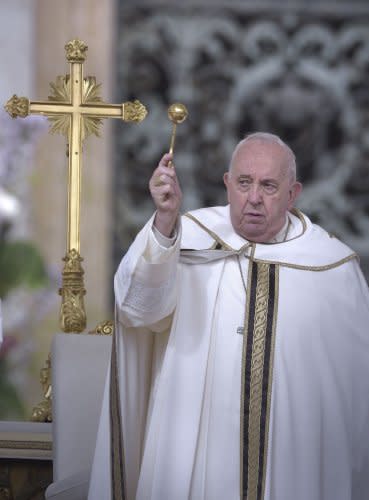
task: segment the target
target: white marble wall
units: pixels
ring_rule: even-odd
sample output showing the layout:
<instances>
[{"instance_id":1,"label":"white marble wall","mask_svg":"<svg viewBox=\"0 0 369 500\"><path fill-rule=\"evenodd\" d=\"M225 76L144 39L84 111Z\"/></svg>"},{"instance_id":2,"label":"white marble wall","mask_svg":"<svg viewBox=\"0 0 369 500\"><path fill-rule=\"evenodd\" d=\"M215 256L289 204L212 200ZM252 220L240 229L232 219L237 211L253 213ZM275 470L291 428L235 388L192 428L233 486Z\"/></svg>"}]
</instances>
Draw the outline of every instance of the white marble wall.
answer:
<instances>
[{"instance_id":1,"label":"white marble wall","mask_svg":"<svg viewBox=\"0 0 369 500\"><path fill-rule=\"evenodd\" d=\"M34 89L34 76L33 72L34 58L34 12L35 4L34 0L1 0L0 5L0 101L1 105L5 101L14 93L21 95L30 95Z\"/></svg>"}]
</instances>

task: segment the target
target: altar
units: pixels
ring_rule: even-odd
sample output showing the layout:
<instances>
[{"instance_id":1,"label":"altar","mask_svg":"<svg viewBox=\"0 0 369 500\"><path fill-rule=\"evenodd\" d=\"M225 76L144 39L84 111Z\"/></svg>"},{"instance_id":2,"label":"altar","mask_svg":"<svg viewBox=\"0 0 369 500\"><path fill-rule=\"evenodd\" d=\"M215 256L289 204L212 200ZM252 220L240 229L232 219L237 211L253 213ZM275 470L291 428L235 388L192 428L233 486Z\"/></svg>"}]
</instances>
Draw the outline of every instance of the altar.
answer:
<instances>
[{"instance_id":1,"label":"altar","mask_svg":"<svg viewBox=\"0 0 369 500\"><path fill-rule=\"evenodd\" d=\"M52 481L53 474L52 457L52 423L0 421L0 500L13 500L17 499L38 500L44 499L45 490Z\"/></svg>"},{"instance_id":2,"label":"altar","mask_svg":"<svg viewBox=\"0 0 369 500\"><path fill-rule=\"evenodd\" d=\"M53 401L52 409L53 423L29 422L0 422L0 500L40 500L45 498L54 499L86 499L101 406L111 350L111 335L72 334L58 333L53 338L51 353L52 357Z\"/></svg>"}]
</instances>

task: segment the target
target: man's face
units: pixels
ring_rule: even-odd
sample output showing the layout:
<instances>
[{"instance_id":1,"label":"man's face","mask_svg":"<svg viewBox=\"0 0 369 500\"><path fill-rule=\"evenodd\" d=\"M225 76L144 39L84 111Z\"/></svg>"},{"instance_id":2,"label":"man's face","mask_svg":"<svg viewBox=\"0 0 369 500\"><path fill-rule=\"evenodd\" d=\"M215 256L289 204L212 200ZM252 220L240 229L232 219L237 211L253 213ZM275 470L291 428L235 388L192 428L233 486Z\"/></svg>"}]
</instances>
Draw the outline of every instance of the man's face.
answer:
<instances>
[{"instance_id":1,"label":"man's face","mask_svg":"<svg viewBox=\"0 0 369 500\"><path fill-rule=\"evenodd\" d=\"M239 235L248 240L256 242L268 242L280 231L285 223L287 211L291 209L302 188L300 183L292 181L288 168L288 158L286 150L278 144L254 139L242 144L234 155L231 170L224 174L224 180L227 190L232 226Z\"/></svg>"}]
</instances>

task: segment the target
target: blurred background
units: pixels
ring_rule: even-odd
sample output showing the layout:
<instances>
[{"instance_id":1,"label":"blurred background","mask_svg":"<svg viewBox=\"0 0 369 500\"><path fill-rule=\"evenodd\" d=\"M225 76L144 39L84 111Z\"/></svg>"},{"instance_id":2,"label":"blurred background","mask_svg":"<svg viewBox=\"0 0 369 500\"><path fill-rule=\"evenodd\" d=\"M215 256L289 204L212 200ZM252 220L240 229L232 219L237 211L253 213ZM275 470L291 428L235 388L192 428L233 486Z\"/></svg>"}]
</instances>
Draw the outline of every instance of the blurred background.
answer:
<instances>
[{"instance_id":1,"label":"blurred background","mask_svg":"<svg viewBox=\"0 0 369 500\"><path fill-rule=\"evenodd\" d=\"M15 93L33 100L47 100L50 82L68 72L63 45L72 38L80 38L89 45L84 75L95 75L105 101L118 103L138 97L149 109L149 116L139 125L109 121L102 126L100 139L93 137L85 141L83 170L81 252L84 259L88 329L113 316L112 277L117 264L135 235L154 210L147 189L148 180L161 155L168 149L171 131L166 109L173 102L183 102L190 112L187 120L178 127L175 158L184 193L183 211L226 202L222 180L235 144L248 132L263 130L278 134L296 151L300 179L305 187L298 206L314 220L358 251L365 274L369 277L369 9L368 0L331 0L209 1L74 0L0 0L0 97L3 104ZM0 419L27 419L33 406L43 398L38 376L48 354L52 337L58 330L60 272L66 245L66 202L67 174L64 136L50 135L44 119L35 117L13 120L0 110L0 282L5 340L0 355Z\"/></svg>"}]
</instances>

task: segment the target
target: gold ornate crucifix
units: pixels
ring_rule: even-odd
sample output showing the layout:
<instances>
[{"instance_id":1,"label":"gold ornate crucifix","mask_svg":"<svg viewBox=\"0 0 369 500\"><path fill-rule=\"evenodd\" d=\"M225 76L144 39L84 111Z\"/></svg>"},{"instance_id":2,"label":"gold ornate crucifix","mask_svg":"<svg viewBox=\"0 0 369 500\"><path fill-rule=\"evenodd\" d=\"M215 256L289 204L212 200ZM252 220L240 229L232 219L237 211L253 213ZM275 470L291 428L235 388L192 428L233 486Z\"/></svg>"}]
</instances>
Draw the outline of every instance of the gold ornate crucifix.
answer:
<instances>
[{"instance_id":1,"label":"gold ornate crucifix","mask_svg":"<svg viewBox=\"0 0 369 500\"><path fill-rule=\"evenodd\" d=\"M117 118L129 122L141 122L147 114L146 108L138 101L119 104L108 104L103 102L99 94L101 85L96 83L95 77L83 77L83 65L88 47L83 41L76 39L65 44L66 58L70 65L70 73L66 75L57 77L56 82L50 84L52 92L48 101L30 101L26 98L14 95L5 105L5 109L13 118L20 117L25 117L30 114L46 115L52 124L51 131L61 133L67 137L69 170L68 179L68 211L67 234L67 250L64 258L65 264L62 274L63 278L62 287L59 292L62 297L60 316L61 329L65 332L82 332L86 326L86 315L84 305L84 299L85 291L83 278L84 272L81 264L82 258L80 254L80 213L82 150L82 144L85 138L91 134L97 135L103 118Z\"/></svg>"}]
</instances>

